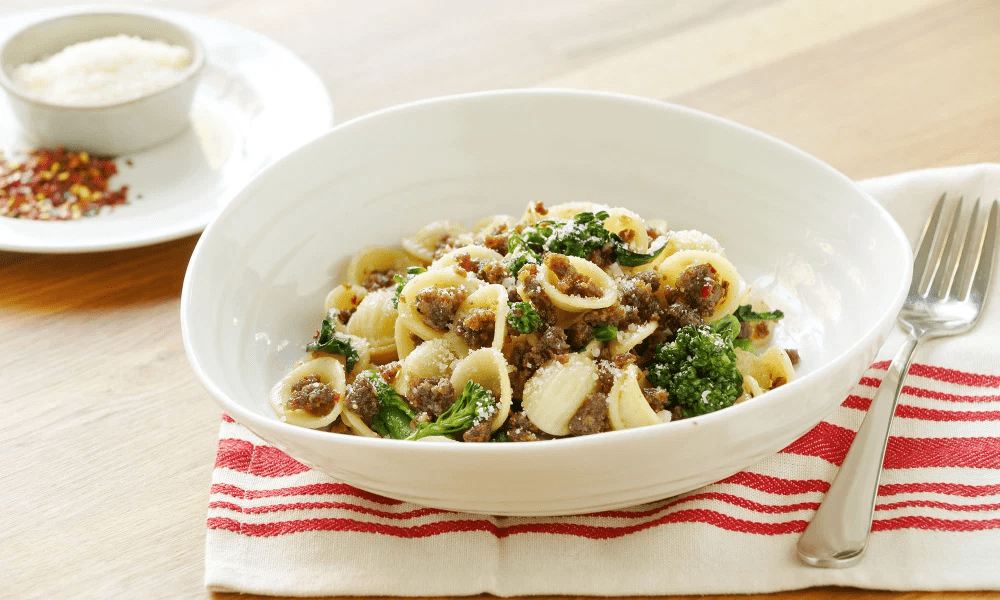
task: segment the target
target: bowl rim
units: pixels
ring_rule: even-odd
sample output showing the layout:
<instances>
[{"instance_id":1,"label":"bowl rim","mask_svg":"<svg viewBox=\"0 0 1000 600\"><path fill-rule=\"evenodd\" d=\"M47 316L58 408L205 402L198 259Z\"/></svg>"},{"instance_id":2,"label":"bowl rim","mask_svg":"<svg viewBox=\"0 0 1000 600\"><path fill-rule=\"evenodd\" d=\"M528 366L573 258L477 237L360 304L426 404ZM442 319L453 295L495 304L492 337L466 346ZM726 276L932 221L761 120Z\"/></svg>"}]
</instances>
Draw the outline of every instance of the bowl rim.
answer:
<instances>
[{"instance_id":1,"label":"bowl rim","mask_svg":"<svg viewBox=\"0 0 1000 600\"><path fill-rule=\"evenodd\" d=\"M558 438L542 444L461 444L439 443L418 444L419 451L431 457L458 452L484 456L525 452L536 454L561 453L569 449L600 445L615 437L652 437L665 435L667 431L712 424L721 419L739 419L738 414L764 406L781 403L785 397L796 393L814 379L819 379L843 368L877 341L881 344L894 322L907 294L912 274L912 250L909 240L898 223L884 207L854 181L827 163L789 143L737 122L692 108L655 99L614 92L565 88L506 88L433 97L399 104L365 114L336 125L258 172L232 199L201 235L189 261L183 283L180 304L182 341L190 364L200 382L226 414L264 438L270 431L291 433L309 443L343 444L392 452L407 448L414 450L413 441L346 435L336 435L288 424L274 417L260 415L232 399L212 380L199 361L189 317L195 309L192 303L192 285L216 230L252 196L255 189L274 172L336 136L388 115L432 106L518 96L557 96L639 104L648 108L664 109L715 124L780 147L852 188L878 213L905 255L904 268L888 312L874 319L870 327L836 357L807 374L765 394L751 402L740 403L712 413L660 424L592 435Z\"/></svg>"},{"instance_id":2,"label":"bowl rim","mask_svg":"<svg viewBox=\"0 0 1000 600\"><path fill-rule=\"evenodd\" d=\"M92 112L113 110L142 102L167 93L189 82L200 74L207 61L205 47L201 40L187 28L172 20L141 11L118 9L97 11L85 10L67 13L39 20L22 27L5 39L0 47L0 85L8 94L34 106L56 111L67 111ZM53 103L23 92L7 75L7 66L2 61L10 45L21 36L37 28L45 27L56 22L84 18L99 18L102 17L123 17L153 22L174 29L189 41L192 53L192 60L179 79L166 87L138 97L113 103L97 105L73 105Z\"/></svg>"}]
</instances>

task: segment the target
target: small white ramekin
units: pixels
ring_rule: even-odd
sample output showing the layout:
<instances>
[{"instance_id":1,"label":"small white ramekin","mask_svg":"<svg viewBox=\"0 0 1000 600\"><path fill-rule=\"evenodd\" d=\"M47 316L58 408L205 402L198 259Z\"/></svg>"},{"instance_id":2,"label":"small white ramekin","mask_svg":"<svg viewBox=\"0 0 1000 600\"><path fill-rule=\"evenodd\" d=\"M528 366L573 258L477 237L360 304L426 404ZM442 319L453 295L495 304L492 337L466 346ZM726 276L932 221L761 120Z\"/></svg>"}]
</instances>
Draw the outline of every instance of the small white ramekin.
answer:
<instances>
[{"instance_id":1,"label":"small white ramekin","mask_svg":"<svg viewBox=\"0 0 1000 600\"><path fill-rule=\"evenodd\" d=\"M118 156L155 146L182 132L190 123L189 114L197 83L205 63L205 51L200 41L187 30L172 22L145 14L129 12L85 12L56 17L27 26L6 40L0 48L0 85L7 93L17 118L40 147L63 146L100 155ZM132 100L102 106L68 106L42 101L22 91L13 81L13 72L19 65L41 60L72 44L122 34L131 35L151 40L158 40L187 48L192 54L192 60L179 81L163 89Z\"/></svg>"}]
</instances>

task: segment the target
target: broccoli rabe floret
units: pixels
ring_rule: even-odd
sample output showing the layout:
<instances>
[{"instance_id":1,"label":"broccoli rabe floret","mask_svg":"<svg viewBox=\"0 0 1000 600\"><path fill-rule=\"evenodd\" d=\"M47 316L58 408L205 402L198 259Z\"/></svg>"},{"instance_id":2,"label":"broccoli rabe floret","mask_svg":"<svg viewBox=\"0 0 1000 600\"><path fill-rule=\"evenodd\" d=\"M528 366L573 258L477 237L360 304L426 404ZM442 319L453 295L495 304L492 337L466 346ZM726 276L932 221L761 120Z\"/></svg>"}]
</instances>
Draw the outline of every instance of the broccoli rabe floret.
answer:
<instances>
[{"instance_id":1,"label":"broccoli rabe floret","mask_svg":"<svg viewBox=\"0 0 1000 600\"><path fill-rule=\"evenodd\" d=\"M465 384L463 391L451 406L434 421L419 424L416 431L410 439L414 440L429 436L442 435L452 437L467 430L479 422L495 417L497 409L497 401L491 393L475 382L470 381Z\"/></svg>"},{"instance_id":2,"label":"broccoli rabe floret","mask_svg":"<svg viewBox=\"0 0 1000 600\"><path fill-rule=\"evenodd\" d=\"M397 393L395 389L382 378L375 369L371 369L360 376L367 378L376 394L378 409L372 420L371 428L384 437L386 436L396 439L405 439L413 433L410 424L416 415L404 398Z\"/></svg>"},{"instance_id":3,"label":"broccoli rabe floret","mask_svg":"<svg viewBox=\"0 0 1000 600\"><path fill-rule=\"evenodd\" d=\"M736 356L733 343L739 332L739 323L735 317L728 316L718 321L707 325L683 327L678 331L675 341L658 346L650 365L648 378L654 385L667 389L672 403L681 407L683 418L710 413L732 405L742 392L743 377L736 365Z\"/></svg>"},{"instance_id":4,"label":"broccoli rabe floret","mask_svg":"<svg viewBox=\"0 0 1000 600\"><path fill-rule=\"evenodd\" d=\"M507 320L508 326L522 334L528 334L534 332L541 324L541 318L533 306L528 302L510 302Z\"/></svg>"}]
</instances>

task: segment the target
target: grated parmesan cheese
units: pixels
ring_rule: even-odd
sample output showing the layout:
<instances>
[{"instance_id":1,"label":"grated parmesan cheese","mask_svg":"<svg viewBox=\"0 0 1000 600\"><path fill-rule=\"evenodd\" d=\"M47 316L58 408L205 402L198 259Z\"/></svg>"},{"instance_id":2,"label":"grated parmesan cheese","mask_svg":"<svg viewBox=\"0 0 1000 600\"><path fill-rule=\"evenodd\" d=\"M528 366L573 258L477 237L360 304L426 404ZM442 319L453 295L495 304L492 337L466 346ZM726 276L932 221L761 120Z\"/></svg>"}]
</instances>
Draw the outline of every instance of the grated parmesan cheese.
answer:
<instances>
[{"instance_id":1,"label":"grated parmesan cheese","mask_svg":"<svg viewBox=\"0 0 1000 600\"><path fill-rule=\"evenodd\" d=\"M39 62L23 64L17 67L13 74L14 83L26 93L46 102L68 106L103 106L132 100L166 88L180 80L183 73L192 61L191 51L183 47L126 35L119 35L73 44Z\"/></svg>"}]
</instances>

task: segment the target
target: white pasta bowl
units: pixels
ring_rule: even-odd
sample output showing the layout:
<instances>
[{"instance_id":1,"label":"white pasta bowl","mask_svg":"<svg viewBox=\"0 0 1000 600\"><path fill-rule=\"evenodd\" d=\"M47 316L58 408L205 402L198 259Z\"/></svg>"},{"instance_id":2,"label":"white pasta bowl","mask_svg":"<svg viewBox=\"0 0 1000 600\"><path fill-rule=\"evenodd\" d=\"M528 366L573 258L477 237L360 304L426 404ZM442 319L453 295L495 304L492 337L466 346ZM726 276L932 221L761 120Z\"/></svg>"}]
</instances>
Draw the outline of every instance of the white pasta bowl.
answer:
<instances>
[{"instance_id":1,"label":"white pasta bowl","mask_svg":"<svg viewBox=\"0 0 1000 600\"><path fill-rule=\"evenodd\" d=\"M226 413L295 458L339 480L385 496L439 508L502 515L574 514L629 506L668 497L722 479L774 453L805 433L842 402L872 360L892 325L909 285L911 253L907 240L889 214L844 175L787 144L726 120L661 102L601 93L549 90L489 92L424 101L382 111L345 123L282 159L256 177L203 233L190 263L182 293L181 318L186 351L196 375ZM645 217L666 219L672 229L699 229L721 240L729 259L762 296L786 313L775 342L802 355L796 380L754 399L711 414L647 427L551 441L498 444L425 443L356 437L309 430L279 421L268 404L268 391L302 355L323 316L324 297L335 284L353 252L372 244L394 245L426 223L446 218L470 224L493 213L520 217L528 202L590 201L628 208Z\"/></svg>"},{"instance_id":2,"label":"white pasta bowl","mask_svg":"<svg viewBox=\"0 0 1000 600\"><path fill-rule=\"evenodd\" d=\"M189 126L189 114L197 84L205 63L205 51L200 41L184 28L168 20L137 12L79 12L44 20L28 26L8 38L0 48L0 86L6 91L15 115L36 145L44 147L62 146L75 150L83 150L99 155L118 156L155 146L177 135ZM61 104L43 100L20 88L15 81L15 71L21 65L43 60L73 44L118 35L127 35L184 47L190 52L192 60L174 83L136 98L93 106Z\"/></svg>"}]
</instances>

